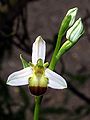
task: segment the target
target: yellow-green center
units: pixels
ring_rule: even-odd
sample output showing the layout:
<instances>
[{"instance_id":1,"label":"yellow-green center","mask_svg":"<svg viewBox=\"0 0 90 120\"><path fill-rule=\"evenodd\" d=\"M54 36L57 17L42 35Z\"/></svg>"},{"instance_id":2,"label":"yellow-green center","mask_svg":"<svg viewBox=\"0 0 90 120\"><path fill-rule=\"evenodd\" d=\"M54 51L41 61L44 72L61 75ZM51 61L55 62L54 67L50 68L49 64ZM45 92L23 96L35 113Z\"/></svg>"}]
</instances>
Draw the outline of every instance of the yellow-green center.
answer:
<instances>
[{"instance_id":1,"label":"yellow-green center","mask_svg":"<svg viewBox=\"0 0 90 120\"><path fill-rule=\"evenodd\" d=\"M45 75L45 68L43 64L43 62L40 58L37 62L36 66L33 67L32 70L33 68L33 73L31 77L29 79L29 86L31 93L38 96L39 95L41 95L45 93L47 88L48 83L48 79Z\"/></svg>"}]
</instances>

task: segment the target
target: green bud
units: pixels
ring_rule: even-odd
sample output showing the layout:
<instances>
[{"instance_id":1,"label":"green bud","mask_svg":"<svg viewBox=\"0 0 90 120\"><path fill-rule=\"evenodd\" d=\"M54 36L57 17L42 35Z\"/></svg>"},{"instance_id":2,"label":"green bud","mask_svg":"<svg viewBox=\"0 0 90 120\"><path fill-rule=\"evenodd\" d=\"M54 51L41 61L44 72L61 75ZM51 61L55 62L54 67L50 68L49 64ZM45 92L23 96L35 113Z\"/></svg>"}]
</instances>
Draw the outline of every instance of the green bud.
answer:
<instances>
[{"instance_id":1,"label":"green bud","mask_svg":"<svg viewBox=\"0 0 90 120\"><path fill-rule=\"evenodd\" d=\"M67 12L66 16L71 16L71 19L69 25L70 28L73 24L75 20L75 19L78 9L77 7L71 9Z\"/></svg>"},{"instance_id":2,"label":"green bud","mask_svg":"<svg viewBox=\"0 0 90 120\"><path fill-rule=\"evenodd\" d=\"M84 32L83 24L82 23L81 18L79 18L75 23L67 32L66 36L67 40L61 47L58 52L56 56L57 62L61 56L72 47L73 47L81 36Z\"/></svg>"},{"instance_id":3,"label":"green bud","mask_svg":"<svg viewBox=\"0 0 90 120\"><path fill-rule=\"evenodd\" d=\"M65 16L65 17L62 22L61 25L58 36L58 38L61 34L63 37L65 33L69 27L70 19L71 21L71 16Z\"/></svg>"},{"instance_id":4,"label":"green bud","mask_svg":"<svg viewBox=\"0 0 90 120\"><path fill-rule=\"evenodd\" d=\"M68 31L67 30L66 38L71 41L71 42L76 43L81 36L84 32L83 24L82 23L81 18L80 17Z\"/></svg>"},{"instance_id":5,"label":"green bud","mask_svg":"<svg viewBox=\"0 0 90 120\"><path fill-rule=\"evenodd\" d=\"M73 8L69 10L63 20L61 24L61 26L59 32L60 35L58 36L62 35L63 36L69 27L71 27L73 24L74 23L77 12L78 8Z\"/></svg>"}]
</instances>

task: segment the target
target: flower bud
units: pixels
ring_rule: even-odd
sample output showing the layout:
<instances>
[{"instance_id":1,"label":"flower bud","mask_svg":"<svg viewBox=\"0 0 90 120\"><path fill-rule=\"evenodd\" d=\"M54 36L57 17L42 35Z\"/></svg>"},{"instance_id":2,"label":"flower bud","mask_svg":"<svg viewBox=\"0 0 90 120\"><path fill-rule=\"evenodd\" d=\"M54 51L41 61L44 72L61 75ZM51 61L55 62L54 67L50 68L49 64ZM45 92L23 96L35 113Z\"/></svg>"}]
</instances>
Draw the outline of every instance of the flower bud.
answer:
<instances>
[{"instance_id":1,"label":"flower bud","mask_svg":"<svg viewBox=\"0 0 90 120\"><path fill-rule=\"evenodd\" d=\"M67 30L66 37L67 39L74 43L77 42L77 41L84 32L83 25L80 17L68 31Z\"/></svg>"},{"instance_id":2,"label":"flower bud","mask_svg":"<svg viewBox=\"0 0 90 120\"><path fill-rule=\"evenodd\" d=\"M71 19L69 25L70 28L73 24L75 20L75 19L78 9L77 7L71 9L67 12L66 16L71 16Z\"/></svg>"},{"instance_id":3,"label":"flower bud","mask_svg":"<svg viewBox=\"0 0 90 120\"><path fill-rule=\"evenodd\" d=\"M75 19L77 12L78 8L73 8L69 10L63 20L61 24L61 26L59 32L59 37L60 35L63 36L64 35L68 28L72 26L75 20Z\"/></svg>"}]
</instances>

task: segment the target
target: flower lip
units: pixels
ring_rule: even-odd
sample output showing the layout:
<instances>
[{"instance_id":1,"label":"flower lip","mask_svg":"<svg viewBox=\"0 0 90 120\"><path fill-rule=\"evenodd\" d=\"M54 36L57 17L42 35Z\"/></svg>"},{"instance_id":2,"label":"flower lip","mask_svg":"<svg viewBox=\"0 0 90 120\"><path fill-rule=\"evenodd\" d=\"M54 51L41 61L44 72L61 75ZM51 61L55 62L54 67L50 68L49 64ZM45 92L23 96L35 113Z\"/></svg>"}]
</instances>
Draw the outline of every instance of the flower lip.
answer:
<instances>
[{"instance_id":1,"label":"flower lip","mask_svg":"<svg viewBox=\"0 0 90 120\"><path fill-rule=\"evenodd\" d=\"M37 86L39 87L29 87L29 89L32 94L33 95L38 96L42 95L46 92L47 88L48 87L43 87Z\"/></svg>"}]
</instances>

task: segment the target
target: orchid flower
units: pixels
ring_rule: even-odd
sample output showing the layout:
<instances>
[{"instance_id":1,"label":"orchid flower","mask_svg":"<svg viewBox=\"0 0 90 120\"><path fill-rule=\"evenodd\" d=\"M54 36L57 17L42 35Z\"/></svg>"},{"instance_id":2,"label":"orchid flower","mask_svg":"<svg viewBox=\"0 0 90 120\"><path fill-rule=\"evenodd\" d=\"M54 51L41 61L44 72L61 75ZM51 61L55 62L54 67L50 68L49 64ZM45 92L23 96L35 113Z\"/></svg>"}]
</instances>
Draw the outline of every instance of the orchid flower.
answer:
<instances>
[{"instance_id":1,"label":"orchid flower","mask_svg":"<svg viewBox=\"0 0 90 120\"><path fill-rule=\"evenodd\" d=\"M47 88L48 87L56 89L62 89L67 88L67 84L64 78L59 75L48 68L47 69L48 63L44 63L45 59L46 48L46 44L44 40L43 40L41 36L39 36L35 39L37 40L33 43L32 52L32 64L31 62L30 67L25 68L19 71L13 73L8 77L7 84L12 86L16 86L29 85L30 92L34 95L38 96L44 94L46 92Z\"/></svg>"}]
</instances>

